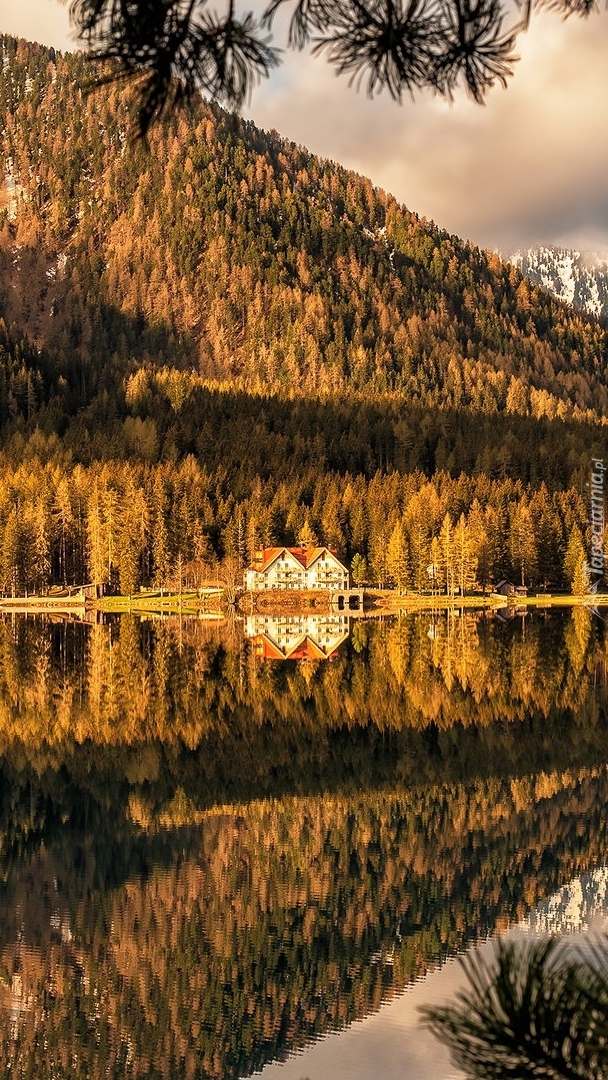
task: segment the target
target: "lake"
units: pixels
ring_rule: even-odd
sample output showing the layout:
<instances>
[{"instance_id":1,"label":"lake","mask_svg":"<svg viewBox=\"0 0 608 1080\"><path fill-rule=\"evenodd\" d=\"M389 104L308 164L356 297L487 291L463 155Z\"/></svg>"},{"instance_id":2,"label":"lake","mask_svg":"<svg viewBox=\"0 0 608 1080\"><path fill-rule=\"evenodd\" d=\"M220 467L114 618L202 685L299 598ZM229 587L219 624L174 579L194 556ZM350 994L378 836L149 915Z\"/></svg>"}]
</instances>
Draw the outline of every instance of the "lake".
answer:
<instances>
[{"instance_id":1,"label":"lake","mask_svg":"<svg viewBox=\"0 0 608 1080\"><path fill-rule=\"evenodd\" d=\"M127 615L91 625L21 616L0 620L0 1071L22 1078L244 1078L262 1070L267 1080L446 1080L457 1075L442 1048L419 1026L417 1005L450 997L460 982L458 955L504 933L579 932L605 918L608 857L608 746L605 624L584 607L561 613L432 612L389 620L349 620L346 616L142 621Z\"/></svg>"}]
</instances>

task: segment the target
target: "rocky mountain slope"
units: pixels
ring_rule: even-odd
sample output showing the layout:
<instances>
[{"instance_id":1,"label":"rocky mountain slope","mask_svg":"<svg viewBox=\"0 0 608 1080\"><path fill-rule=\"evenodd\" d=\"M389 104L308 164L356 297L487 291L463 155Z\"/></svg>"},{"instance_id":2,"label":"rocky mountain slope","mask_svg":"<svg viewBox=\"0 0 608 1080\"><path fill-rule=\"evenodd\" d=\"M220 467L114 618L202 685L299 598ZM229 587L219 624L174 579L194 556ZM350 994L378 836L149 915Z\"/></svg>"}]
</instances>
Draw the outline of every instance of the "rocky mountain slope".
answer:
<instances>
[{"instance_id":1,"label":"rocky mountain slope","mask_svg":"<svg viewBox=\"0 0 608 1080\"><path fill-rule=\"evenodd\" d=\"M565 301L578 310L597 317L608 316L608 260L598 255L555 246L541 246L515 252L509 259L530 282L543 288L561 300Z\"/></svg>"}]
</instances>

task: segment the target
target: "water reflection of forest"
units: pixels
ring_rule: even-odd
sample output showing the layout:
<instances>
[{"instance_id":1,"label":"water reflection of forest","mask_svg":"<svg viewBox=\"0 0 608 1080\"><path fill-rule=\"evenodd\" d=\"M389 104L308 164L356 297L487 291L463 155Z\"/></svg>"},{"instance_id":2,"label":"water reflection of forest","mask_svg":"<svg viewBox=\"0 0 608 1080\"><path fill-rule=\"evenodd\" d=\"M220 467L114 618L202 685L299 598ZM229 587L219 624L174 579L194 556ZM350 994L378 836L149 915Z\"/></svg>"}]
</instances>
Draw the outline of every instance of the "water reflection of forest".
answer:
<instances>
[{"instance_id":1,"label":"water reflection of forest","mask_svg":"<svg viewBox=\"0 0 608 1080\"><path fill-rule=\"evenodd\" d=\"M504 624L475 616L410 619L390 624L359 624L331 662L261 664L237 627L226 624L219 634L197 624L139 624L131 619L92 628L19 621L1 623L0 746L0 1003L6 1011L0 1029L0 1072L20 1077L238 1077L322 1033L362 1016L448 954L520 917L570 879L606 861L608 787L603 626L579 609L571 617Z\"/></svg>"},{"instance_id":2,"label":"water reflection of forest","mask_svg":"<svg viewBox=\"0 0 608 1080\"><path fill-rule=\"evenodd\" d=\"M101 745L126 746L143 740L182 741L191 748L212 735L222 735L236 726L254 728L270 724L326 732L344 727L388 731L434 727L443 732L457 724L483 726L566 710L592 709L602 699L606 681L606 628L584 607L576 607L563 616L515 618L507 624L490 615L472 612L428 614L383 622L357 621L344 645L344 627L319 630L319 646L332 653L331 663L309 659L281 665L259 663L258 651L239 622L210 626L199 621L141 622L126 614L107 625L83 626L76 623L51 623L40 618L0 619L0 751L16 738L28 747L76 745L89 740ZM289 648L298 640L299 630L293 634ZM278 642L286 650L286 644L275 629Z\"/></svg>"},{"instance_id":3,"label":"water reflection of forest","mask_svg":"<svg viewBox=\"0 0 608 1080\"><path fill-rule=\"evenodd\" d=\"M4 858L4 883L0 903L1 1003L6 1010L0 1038L0 1069L6 1075L46 1077L238 1077L323 1033L370 1013L385 998L462 946L518 918L570 878L601 862L606 856L608 779L604 770L425 788L399 795L269 800L205 815L197 826L174 826L189 815L179 792L152 828L134 824L141 812L136 796L130 805L131 823L93 820L89 829L69 826L19 859Z\"/></svg>"}]
</instances>

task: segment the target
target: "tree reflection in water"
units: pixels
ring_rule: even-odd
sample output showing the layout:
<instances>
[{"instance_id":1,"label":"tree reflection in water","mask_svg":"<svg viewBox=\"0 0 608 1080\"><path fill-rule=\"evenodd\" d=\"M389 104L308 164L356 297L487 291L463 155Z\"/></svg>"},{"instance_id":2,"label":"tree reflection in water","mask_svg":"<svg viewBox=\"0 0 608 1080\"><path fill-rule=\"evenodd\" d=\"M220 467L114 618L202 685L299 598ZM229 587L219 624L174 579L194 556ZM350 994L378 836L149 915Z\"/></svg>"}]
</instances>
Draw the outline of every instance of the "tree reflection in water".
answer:
<instances>
[{"instance_id":1,"label":"tree reflection in water","mask_svg":"<svg viewBox=\"0 0 608 1080\"><path fill-rule=\"evenodd\" d=\"M604 628L580 608L567 618L515 620L509 625L471 614L414 618L376 624L361 623L330 661L262 662L234 626L140 623L127 616L108 626L51 625L35 620L0 623L1 846L0 997L7 1018L0 1037L1 1069L17 1077L237 1077L365 1014L464 945L510 924L568 880L606 861L607 749Z\"/></svg>"}]
</instances>

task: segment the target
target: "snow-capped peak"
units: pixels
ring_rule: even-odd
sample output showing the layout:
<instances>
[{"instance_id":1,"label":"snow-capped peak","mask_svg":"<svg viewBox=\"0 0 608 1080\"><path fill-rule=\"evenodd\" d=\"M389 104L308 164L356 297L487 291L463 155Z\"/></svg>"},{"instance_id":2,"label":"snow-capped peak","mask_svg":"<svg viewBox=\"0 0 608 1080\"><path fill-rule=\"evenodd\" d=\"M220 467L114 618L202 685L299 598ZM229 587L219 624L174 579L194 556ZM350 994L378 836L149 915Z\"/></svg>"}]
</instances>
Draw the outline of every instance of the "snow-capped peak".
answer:
<instances>
[{"instance_id":1,"label":"snow-capped peak","mask_svg":"<svg viewBox=\"0 0 608 1080\"><path fill-rule=\"evenodd\" d=\"M534 284L542 287L560 299L589 314L600 316L608 316L608 260L600 255L556 246L539 246L530 249L517 251L509 257L509 261L519 268L522 274Z\"/></svg>"}]
</instances>

